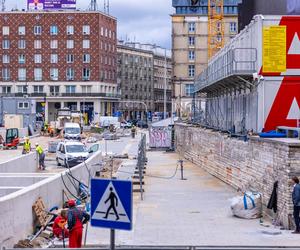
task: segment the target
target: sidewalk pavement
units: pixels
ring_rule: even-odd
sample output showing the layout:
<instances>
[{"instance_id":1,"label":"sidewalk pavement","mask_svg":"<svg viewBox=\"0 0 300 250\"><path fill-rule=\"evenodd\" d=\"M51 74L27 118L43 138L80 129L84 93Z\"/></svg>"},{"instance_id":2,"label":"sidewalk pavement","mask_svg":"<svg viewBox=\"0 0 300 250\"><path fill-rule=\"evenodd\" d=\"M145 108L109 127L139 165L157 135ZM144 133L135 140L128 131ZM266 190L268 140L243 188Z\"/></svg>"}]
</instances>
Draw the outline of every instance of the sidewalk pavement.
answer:
<instances>
[{"instance_id":1,"label":"sidewalk pavement","mask_svg":"<svg viewBox=\"0 0 300 250\"><path fill-rule=\"evenodd\" d=\"M225 246L228 245L251 246L255 245L260 246L300 246L300 235L294 235L289 231L282 231L282 235L267 235L262 233L262 230L271 230L259 225L259 220L245 220L236 218L231 215L229 199L237 195L236 191L190 162L184 161L184 177L188 180L180 180L180 173L179 169L174 178L167 179L174 174L179 156L174 153L156 152L147 152L148 159L147 174L148 175L145 179L146 187L145 185L144 201L140 201L139 195L135 195L134 200L135 201L133 214L134 218L132 231L116 231L116 245L177 245L181 246L186 245L192 246L211 245ZM109 244L109 229L94 228L89 226L87 241L87 245Z\"/></svg>"}]
</instances>

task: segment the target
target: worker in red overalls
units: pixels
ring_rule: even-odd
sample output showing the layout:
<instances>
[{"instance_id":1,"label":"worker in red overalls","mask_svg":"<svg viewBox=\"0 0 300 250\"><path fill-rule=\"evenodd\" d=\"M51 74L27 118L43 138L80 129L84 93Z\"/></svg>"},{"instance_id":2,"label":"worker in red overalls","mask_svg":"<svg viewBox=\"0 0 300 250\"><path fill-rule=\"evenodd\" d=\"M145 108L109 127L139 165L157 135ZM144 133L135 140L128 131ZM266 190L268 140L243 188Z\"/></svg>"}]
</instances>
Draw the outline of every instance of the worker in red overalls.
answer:
<instances>
[{"instance_id":1,"label":"worker in red overalls","mask_svg":"<svg viewBox=\"0 0 300 250\"><path fill-rule=\"evenodd\" d=\"M90 218L89 214L82 210L77 208L74 200L69 200L68 203L69 208L68 215L68 219L69 239L69 248L81 248L82 243L82 239L83 225L84 224L88 222Z\"/></svg>"},{"instance_id":2,"label":"worker in red overalls","mask_svg":"<svg viewBox=\"0 0 300 250\"><path fill-rule=\"evenodd\" d=\"M53 228L53 233L56 237L61 239L68 238L69 236L69 231L65 227L67 223L67 212L66 210L62 210L59 216L58 215L54 221Z\"/></svg>"}]
</instances>

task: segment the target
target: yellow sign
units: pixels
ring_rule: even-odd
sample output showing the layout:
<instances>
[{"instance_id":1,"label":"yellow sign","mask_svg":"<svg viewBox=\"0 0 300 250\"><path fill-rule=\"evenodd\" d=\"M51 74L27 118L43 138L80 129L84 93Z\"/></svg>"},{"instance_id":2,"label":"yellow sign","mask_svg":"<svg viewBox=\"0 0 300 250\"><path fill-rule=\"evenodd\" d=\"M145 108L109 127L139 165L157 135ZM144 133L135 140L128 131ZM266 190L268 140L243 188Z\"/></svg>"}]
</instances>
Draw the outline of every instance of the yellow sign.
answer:
<instances>
[{"instance_id":1,"label":"yellow sign","mask_svg":"<svg viewBox=\"0 0 300 250\"><path fill-rule=\"evenodd\" d=\"M263 28L263 73L280 73L285 72L287 67L286 58L287 58L286 53L286 36L287 38L286 31L286 26L271 26Z\"/></svg>"}]
</instances>

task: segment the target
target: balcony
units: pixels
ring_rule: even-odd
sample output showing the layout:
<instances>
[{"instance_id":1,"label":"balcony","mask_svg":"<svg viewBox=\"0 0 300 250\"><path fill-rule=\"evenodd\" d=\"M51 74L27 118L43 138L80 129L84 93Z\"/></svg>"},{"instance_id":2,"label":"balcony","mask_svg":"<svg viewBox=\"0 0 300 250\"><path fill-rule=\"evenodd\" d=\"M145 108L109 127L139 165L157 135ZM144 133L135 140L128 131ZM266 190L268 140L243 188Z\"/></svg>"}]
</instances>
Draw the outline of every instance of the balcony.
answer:
<instances>
[{"instance_id":1,"label":"balcony","mask_svg":"<svg viewBox=\"0 0 300 250\"><path fill-rule=\"evenodd\" d=\"M60 93L59 97L60 96L65 97L105 97L116 98L120 98L120 94L103 93Z\"/></svg>"}]
</instances>

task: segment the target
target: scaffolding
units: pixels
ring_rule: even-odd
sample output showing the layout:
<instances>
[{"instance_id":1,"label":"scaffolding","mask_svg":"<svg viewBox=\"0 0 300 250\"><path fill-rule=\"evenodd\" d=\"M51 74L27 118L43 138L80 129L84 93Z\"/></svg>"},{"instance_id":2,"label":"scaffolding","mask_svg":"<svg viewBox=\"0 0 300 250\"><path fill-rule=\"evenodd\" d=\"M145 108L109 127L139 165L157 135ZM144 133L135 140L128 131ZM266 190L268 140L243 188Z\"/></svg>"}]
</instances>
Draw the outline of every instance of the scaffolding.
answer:
<instances>
[{"instance_id":1,"label":"scaffolding","mask_svg":"<svg viewBox=\"0 0 300 250\"><path fill-rule=\"evenodd\" d=\"M224 1L222 0L208 0L208 60L218 51L222 48L224 47L224 42L225 44L224 37L225 30L224 23Z\"/></svg>"}]
</instances>

